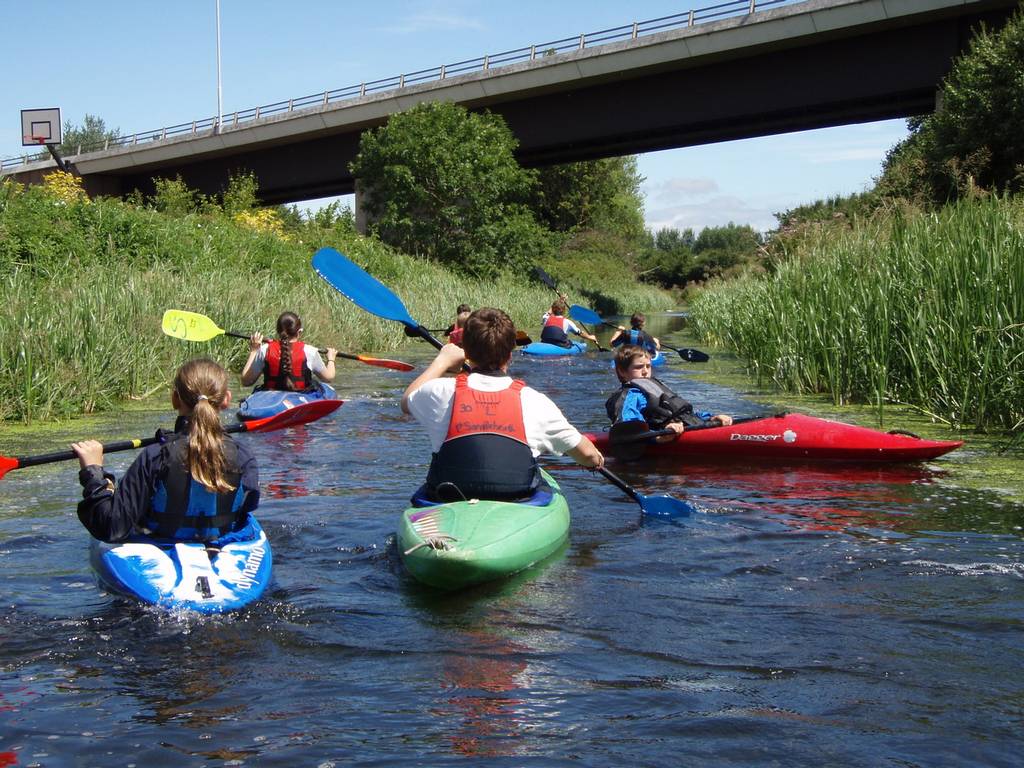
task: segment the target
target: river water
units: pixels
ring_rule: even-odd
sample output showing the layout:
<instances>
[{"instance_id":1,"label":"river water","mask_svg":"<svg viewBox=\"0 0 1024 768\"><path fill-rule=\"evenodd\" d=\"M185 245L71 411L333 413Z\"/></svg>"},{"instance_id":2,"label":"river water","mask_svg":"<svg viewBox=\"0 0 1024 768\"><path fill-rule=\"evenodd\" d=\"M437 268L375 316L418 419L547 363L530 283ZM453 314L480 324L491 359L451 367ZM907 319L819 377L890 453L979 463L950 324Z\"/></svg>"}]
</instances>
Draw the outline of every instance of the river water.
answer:
<instances>
[{"instance_id":1,"label":"river water","mask_svg":"<svg viewBox=\"0 0 1024 768\"><path fill-rule=\"evenodd\" d=\"M264 498L258 513L275 551L275 583L263 600L237 615L204 618L146 609L100 591L88 568L87 537L73 513L79 490L71 463L10 472L0 489L0 766L465 765L477 757L501 765L674 766L1015 766L1021 764L1024 675L1023 507L988 492L958 488L948 477L948 461L891 468L707 465L615 468L643 492L667 491L698 506L698 514L677 524L642 519L636 505L607 482L558 458L544 461L567 494L573 516L570 543L554 559L510 580L447 596L419 586L404 573L392 541L397 518L425 472L429 444L419 428L399 414L398 399L409 376L349 363L341 365L339 393L349 401L334 415L307 428L243 437L261 462ZM604 397L616 386L607 356L567 360L515 360L514 373L548 393L580 428L602 428ZM747 415L760 409L733 389L693 379L697 367L676 361L658 375L707 410ZM102 439L144 436L172 421L169 410L113 415L88 425ZM84 433L51 432L25 445L0 444L4 454L55 451ZM668 334L681 321L658 317L654 331ZM109 455L108 464L120 473L134 456ZM425 346L398 355L418 363L429 358Z\"/></svg>"}]
</instances>

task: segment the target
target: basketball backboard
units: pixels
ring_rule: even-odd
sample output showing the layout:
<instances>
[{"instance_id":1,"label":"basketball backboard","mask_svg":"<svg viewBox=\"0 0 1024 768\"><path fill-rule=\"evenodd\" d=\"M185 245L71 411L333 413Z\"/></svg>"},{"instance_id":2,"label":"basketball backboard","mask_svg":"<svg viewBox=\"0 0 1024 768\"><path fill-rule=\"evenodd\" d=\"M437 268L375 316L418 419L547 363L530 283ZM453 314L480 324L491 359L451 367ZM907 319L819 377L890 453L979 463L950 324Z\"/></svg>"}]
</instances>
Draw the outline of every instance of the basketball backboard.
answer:
<instances>
[{"instance_id":1,"label":"basketball backboard","mask_svg":"<svg viewBox=\"0 0 1024 768\"><path fill-rule=\"evenodd\" d=\"M29 146L43 144L60 144L62 140L62 127L59 107L48 109L35 109L21 110L21 115L23 142L23 146Z\"/></svg>"}]
</instances>

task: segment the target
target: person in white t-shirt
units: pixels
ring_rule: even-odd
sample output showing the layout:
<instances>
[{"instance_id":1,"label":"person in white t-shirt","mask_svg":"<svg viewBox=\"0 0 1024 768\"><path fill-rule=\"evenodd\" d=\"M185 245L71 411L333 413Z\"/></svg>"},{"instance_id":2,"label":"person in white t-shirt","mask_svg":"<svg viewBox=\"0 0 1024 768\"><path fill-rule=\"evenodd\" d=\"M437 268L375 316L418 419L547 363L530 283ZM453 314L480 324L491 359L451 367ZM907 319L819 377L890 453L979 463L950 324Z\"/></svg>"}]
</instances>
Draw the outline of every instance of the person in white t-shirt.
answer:
<instances>
[{"instance_id":1,"label":"person in white t-shirt","mask_svg":"<svg viewBox=\"0 0 1024 768\"><path fill-rule=\"evenodd\" d=\"M565 315L568 309L564 300L560 298L551 305L551 310L542 316L541 342L568 348L572 345L568 335L573 334L580 336L599 345L597 338L593 335L582 330Z\"/></svg>"},{"instance_id":2,"label":"person in white t-shirt","mask_svg":"<svg viewBox=\"0 0 1024 768\"><path fill-rule=\"evenodd\" d=\"M242 384L248 386L255 382L262 372L264 379L261 389L300 391L311 389L315 385L314 375L319 381L332 382L336 374L335 365L336 349L326 348L327 364L322 360L316 347L302 342L299 338L302 331L301 319L294 313L286 311L278 317L276 328L279 337L265 342L261 333L254 333L250 338L250 353L241 374Z\"/></svg>"},{"instance_id":3,"label":"person in white t-shirt","mask_svg":"<svg viewBox=\"0 0 1024 768\"><path fill-rule=\"evenodd\" d=\"M555 404L546 396L507 375L516 338L515 327L508 315L499 309L481 308L472 313L466 321L462 347L447 343L423 373L406 388L401 406L404 413L413 415L428 432L433 455L424 491L429 499L450 500L461 498L518 499L529 496L543 484L535 458L542 453L567 454L583 467L603 468L604 458L594 445L568 422ZM465 362L471 371L448 379L444 374L460 370Z\"/></svg>"}]
</instances>

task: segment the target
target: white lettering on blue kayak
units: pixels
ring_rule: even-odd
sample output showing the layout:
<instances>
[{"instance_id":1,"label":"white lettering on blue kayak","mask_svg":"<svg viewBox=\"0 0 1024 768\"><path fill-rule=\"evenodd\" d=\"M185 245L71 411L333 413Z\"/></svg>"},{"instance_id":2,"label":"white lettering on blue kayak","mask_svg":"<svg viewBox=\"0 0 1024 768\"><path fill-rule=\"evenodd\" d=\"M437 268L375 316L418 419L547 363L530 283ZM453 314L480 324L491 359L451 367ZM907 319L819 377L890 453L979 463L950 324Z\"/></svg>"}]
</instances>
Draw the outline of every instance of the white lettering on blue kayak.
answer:
<instances>
[{"instance_id":1,"label":"white lettering on blue kayak","mask_svg":"<svg viewBox=\"0 0 1024 768\"><path fill-rule=\"evenodd\" d=\"M245 566L236 584L242 588L248 588L252 586L256 583L255 579L261 562L265 555L265 548L262 546L255 546L246 559Z\"/></svg>"}]
</instances>

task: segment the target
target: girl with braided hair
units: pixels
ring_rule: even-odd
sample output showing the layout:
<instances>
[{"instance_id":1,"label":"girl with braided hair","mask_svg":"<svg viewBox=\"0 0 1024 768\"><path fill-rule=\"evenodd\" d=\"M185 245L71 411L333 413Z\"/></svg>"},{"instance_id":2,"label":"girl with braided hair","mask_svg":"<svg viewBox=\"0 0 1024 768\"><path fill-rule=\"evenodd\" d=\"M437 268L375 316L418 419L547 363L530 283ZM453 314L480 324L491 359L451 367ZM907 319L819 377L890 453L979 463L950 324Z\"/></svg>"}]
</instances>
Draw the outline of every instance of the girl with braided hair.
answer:
<instances>
[{"instance_id":1,"label":"girl with braided hair","mask_svg":"<svg viewBox=\"0 0 1024 768\"><path fill-rule=\"evenodd\" d=\"M337 351L333 348L326 348L327 362L325 366L317 348L300 341L299 337L303 329L300 318L294 312L286 311L279 316L276 327L278 338L265 341L261 333L254 333L250 339L250 353L241 375L243 385L252 385L263 372L264 379L260 389L295 391L305 391L316 388L314 377L324 382L332 382L336 376L335 361Z\"/></svg>"},{"instance_id":2,"label":"girl with braided hair","mask_svg":"<svg viewBox=\"0 0 1024 768\"><path fill-rule=\"evenodd\" d=\"M94 439L72 444L80 462L79 480L83 488L83 499L78 506L78 518L94 537L105 542L121 542L137 534L169 541L202 541L213 547L258 536L250 513L258 507L259 495L258 465L247 449L224 432L218 414L232 403L225 370L212 360L201 358L186 362L177 372L171 393L171 404L178 414L173 433L160 433L161 442L144 448L117 485L113 475L103 470L103 445Z\"/></svg>"}]
</instances>

